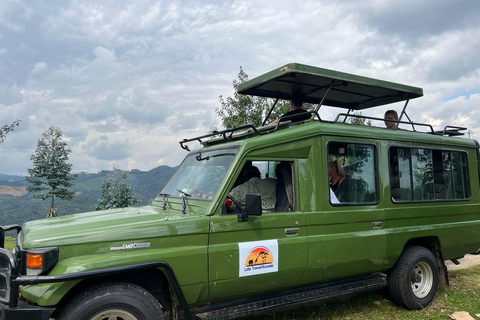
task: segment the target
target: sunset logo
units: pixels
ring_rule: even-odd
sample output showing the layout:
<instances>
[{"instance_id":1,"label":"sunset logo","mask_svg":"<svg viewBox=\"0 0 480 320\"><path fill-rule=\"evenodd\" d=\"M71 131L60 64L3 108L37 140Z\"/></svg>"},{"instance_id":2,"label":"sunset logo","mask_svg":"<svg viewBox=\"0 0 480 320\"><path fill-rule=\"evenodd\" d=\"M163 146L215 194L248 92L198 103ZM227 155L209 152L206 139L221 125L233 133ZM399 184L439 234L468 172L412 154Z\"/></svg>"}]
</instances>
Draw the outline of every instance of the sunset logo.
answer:
<instances>
[{"instance_id":1,"label":"sunset logo","mask_svg":"<svg viewBox=\"0 0 480 320\"><path fill-rule=\"evenodd\" d=\"M273 263L273 258L272 254L269 249L263 246L259 246L261 247L257 247L250 251L249 255L248 255L246 260L245 267L258 265L271 264Z\"/></svg>"},{"instance_id":2,"label":"sunset logo","mask_svg":"<svg viewBox=\"0 0 480 320\"><path fill-rule=\"evenodd\" d=\"M276 239L270 240L256 241L239 243L239 277L242 277L277 272L278 272L278 243Z\"/></svg>"}]
</instances>

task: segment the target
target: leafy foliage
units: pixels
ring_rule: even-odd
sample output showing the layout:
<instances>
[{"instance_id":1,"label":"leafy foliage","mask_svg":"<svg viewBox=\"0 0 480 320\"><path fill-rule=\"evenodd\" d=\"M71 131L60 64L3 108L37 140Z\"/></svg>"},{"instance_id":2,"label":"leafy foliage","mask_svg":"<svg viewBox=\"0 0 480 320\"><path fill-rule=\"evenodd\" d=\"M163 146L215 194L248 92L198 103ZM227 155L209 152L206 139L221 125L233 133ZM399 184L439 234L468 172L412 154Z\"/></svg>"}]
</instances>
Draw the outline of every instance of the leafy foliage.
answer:
<instances>
[{"instance_id":1,"label":"leafy foliage","mask_svg":"<svg viewBox=\"0 0 480 320\"><path fill-rule=\"evenodd\" d=\"M142 202L137 197L132 186L129 185L127 181L128 176L128 172L114 167L112 173L108 175L102 180L101 193L101 197L98 201L95 207L95 210L103 210L115 208L121 208L138 205Z\"/></svg>"},{"instance_id":2,"label":"leafy foliage","mask_svg":"<svg viewBox=\"0 0 480 320\"><path fill-rule=\"evenodd\" d=\"M249 80L248 76L245 72L241 66L237 79L233 80L232 85L234 92L233 96L224 99L222 95L219 96L221 107L215 109L215 111L222 120L223 126L228 129L247 124L251 124L257 127L262 125L262 122L266 115L269 111L274 102L274 99L238 94L237 90L239 85L240 84ZM283 100L278 102L269 119L271 121L290 110L289 102Z\"/></svg>"},{"instance_id":3,"label":"leafy foliage","mask_svg":"<svg viewBox=\"0 0 480 320\"><path fill-rule=\"evenodd\" d=\"M15 126L17 126L20 124L20 120L17 120L10 124L11 125L7 124L3 125L0 129L0 144L4 142L6 135L10 132L14 130Z\"/></svg>"},{"instance_id":4,"label":"leafy foliage","mask_svg":"<svg viewBox=\"0 0 480 320\"><path fill-rule=\"evenodd\" d=\"M368 120L364 118L354 116L362 116L362 112L353 112L354 117L349 117L349 121L351 124L360 125L372 126L372 124L371 120Z\"/></svg>"},{"instance_id":5,"label":"leafy foliage","mask_svg":"<svg viewBox=\"0 0 480 320\"><path fill-rule=\"evenodd\" d=\"M68 163L68 156L71 152L66 142L62 140L62 132L58 127L51 126L43 133L41 138L37 141L37 148L35 154L30 158L33 162L33 168L27 170L29 175L25 178L30 185L27 188L28 191L37 193L32 197L44 200L51 199L49 212L52 216L56 216L54 202L55 197L65 200L71 200L75 194L75 190L67 189L72 186L71 180L73 180L78 176L70 174L73 165Z\"/></svg>"}]
</instances>

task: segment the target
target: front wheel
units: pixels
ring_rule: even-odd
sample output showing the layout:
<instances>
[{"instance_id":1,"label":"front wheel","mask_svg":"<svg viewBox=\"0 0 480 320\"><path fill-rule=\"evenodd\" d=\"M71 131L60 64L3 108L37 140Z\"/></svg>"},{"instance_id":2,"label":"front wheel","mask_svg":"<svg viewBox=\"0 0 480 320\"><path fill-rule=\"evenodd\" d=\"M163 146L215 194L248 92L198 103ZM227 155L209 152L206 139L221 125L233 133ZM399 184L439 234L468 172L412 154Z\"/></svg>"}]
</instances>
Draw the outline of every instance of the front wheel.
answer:
<instances>
[{"instance_id":1,"label":"front wheel","mask_svg":"<svg viewBox=\"0 0 480 320\"><path fill-rule=\"evenodd\" d=\"M393 301L397 304L409 310L419 310L428 306L432 301L435 295L438 284L438 276L439 274L438 265L435 257L431 251L423 247L416 246L406 248L388 275L388 290Z\"/></svg>"},{"instance_id":2,"label":"front wheel","mask_svg":"<svg viewBox=\"0 0 480 320\"><path fill-rule=\"evenodd\" d=\"M136 285L125 283L111 283L95 287L83 293L70 302L64 310L59 315L58 320L164 320L162 309L158 301L152 295L142 288Z\"/></svg>"}]
</instances>

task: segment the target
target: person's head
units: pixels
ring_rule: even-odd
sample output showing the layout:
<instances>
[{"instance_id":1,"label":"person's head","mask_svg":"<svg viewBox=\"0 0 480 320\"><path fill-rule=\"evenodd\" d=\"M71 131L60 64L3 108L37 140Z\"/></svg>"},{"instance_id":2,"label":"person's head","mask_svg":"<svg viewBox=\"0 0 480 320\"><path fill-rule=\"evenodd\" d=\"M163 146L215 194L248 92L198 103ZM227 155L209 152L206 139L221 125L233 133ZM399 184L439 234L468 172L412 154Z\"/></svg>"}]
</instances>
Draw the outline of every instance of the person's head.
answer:
<instances>
[{"instance_id":1,"label":"person's head","mask_svg":"<svg viewBox=\"0 0 480 320\"><path fill-rule=\"evenodd\" d=\"M329 161L329 175L332 176L339 177L337 176L344 177L345 175L345 173L343 168L340 164L338 160L332 160L334 161Z\"/></svg>"},{"instance_id":2,"label":"person's head","mask_svg":"<svg viewBox=\"0 0 480 320\"><path fill-rule=\"evenodd\" d=\"M283 181L284 180L283 173L284 170L291 170L291 166L289 162L283 161L282 160L275 168L275 173L277 180Z\"/></svg>"},{"instance_id":3,"label":"person's head","mask_svg":"<svg viewBox=\"0 0 480 320\"><path fill-rule=\"evenodd\" d=\"M290 103L291 107L292 110L299 109L301 109L303 105L304 99L304 95L303 95L299 93L294 93L292 96Z\"/></svg>"},{"instance_id":4,"label":"person's head","mask_svg":"<svg viewBox=\"0 0 480 320\"><path fill-rule=\"evenodd\" d=\"M394 110L389 110L385 112L384 118L390 120L398 120L398 113ZM387 128L392 129L396 129L398 124L397 122L387 121L385 119L385 124Z\"/></svg>"},{"instance_id":5,"label":"person's head","mask_svg":"<svg viewBox=\"0 0 480 320\"><path fill-rule=\"evenodd\" d=\"M244 177L246 181L248 181L252 178L255 177L260 178L261 176L260 170L255 166L253 166L245 168Z\"/></svg>"}]
</instances>

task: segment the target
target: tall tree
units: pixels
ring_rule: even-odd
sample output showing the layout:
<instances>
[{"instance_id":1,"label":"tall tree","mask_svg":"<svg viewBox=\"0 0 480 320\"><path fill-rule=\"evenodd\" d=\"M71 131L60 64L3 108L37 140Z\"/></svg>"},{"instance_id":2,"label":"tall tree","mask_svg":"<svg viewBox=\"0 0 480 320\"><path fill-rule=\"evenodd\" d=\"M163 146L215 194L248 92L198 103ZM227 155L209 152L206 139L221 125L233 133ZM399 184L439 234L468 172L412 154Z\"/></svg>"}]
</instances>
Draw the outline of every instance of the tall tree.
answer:
<instances>
[{"instance_id":1,"label":"tall tree","mask_svg":"<svg viewBox=\"0 0 480 320\"><path fill-rule=\"evenodd\" d=\"M98 201L95 207L95 210L103 210L117 208L122 208L132 206L136 206L142 202L137 197L132 186L129 185L127 181L128 176L128 172L114 167L111 173L106 176L102 181L101 192L101 197Z\"/></svg>"},{"instance_id":2,"label":"tall tree","mask_svg":"<svg viewBox=\"0 0 480 320\"><path fill-rule=\"evenodd\" d=\"M221 106L215 109L215 111L222 121L223 126L228 129L247 124L251 124L257 127L261 125L264 118L270 109L274 102L274 99L245 95L241 95L237 93L238 85L249 80L248 76L241 66L237 79L233 80L232 85L234 92L233 96L224 99L222 95L219 96ZM279 100L275 109L269 119L272 121L277 118L282 114L290 110L290 105L288 101L283 100Z\"/></svg>"},{"instance_id":3,"label":"tall tree","mask_svg":"<svg viewBox=\"0 0 480 320\"><path fill-rule=\"evenodd\" d=\"M67 143L62 140L63 136L61 130L55 126L51 126L42 134L42 138L38 139L36 153L29 158L33 161L33 168L28 169L28 175L25 180L32 185L27 187L28 191L37 193L32 197L43 200L51 198L50 208L46 217L58 216L55 211L54 200L57 198L70 201L73 197L76 191L67 189L73 185L70 181L74 180L78 175L71 175L72 164L68 164L68 156L71 152L71 149L67 147Z\"/></svg>"},{"instance_id":4,"label":"tall tree","mask_svg":"<svg viewBox=\"0 0 480 320\"><path fill-rule=\"evenodd\" d=\"M353 117L349 117L349 121L351 124L360 125L372 126L372 124L371 120L365 118L357 117L354 116L362 116L362 112L360 111L354 111L353 114L354 115Z\"/></svg>"},{"instance_id":5,"label":"tall tree","mask_svg":"<svg viewBox=\"0 0 480 320\"><path fill-rule=\"evenodd\" d=\"M0 129L0 144L4 142L6 135L10 132L14 130L14 127L19 125L20 124L20 120L17 120L10 124L11 125L7 124L3 125Z\"/></svg>"}]
</instances>

